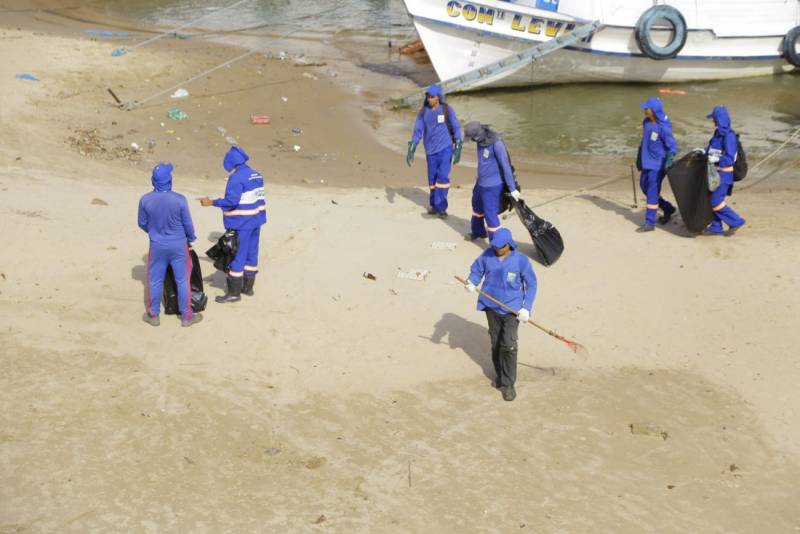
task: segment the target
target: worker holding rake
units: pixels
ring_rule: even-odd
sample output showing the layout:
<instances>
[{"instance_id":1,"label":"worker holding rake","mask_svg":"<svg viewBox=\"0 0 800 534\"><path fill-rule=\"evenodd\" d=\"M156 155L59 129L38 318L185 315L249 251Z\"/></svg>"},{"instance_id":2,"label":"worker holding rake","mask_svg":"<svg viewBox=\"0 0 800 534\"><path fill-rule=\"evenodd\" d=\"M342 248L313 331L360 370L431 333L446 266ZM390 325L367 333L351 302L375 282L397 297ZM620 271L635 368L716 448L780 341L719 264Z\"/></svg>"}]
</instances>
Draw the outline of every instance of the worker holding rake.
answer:
<instances>
[{"instance_id":1,"label":"worker holding rake","mask_svg":"<svg viewBox=\"0 0 800 534\"><path fill-rule=\"evenodd\" d=\"M491 247L483 252L472 265L466 285L467 292L480 292L477 308L486 313L492 348L492 359L497 378L494 385L501 391L504 400L513 401L517 394L514 387L516 379L518 327L520 322L528 322L537 289L537 280L529 259L525 255L518 252L510 231L506 228L500 228L493 235L490 243ZM478 291L477 287L483 279L482 291ZM487 298L487 293L495 298Z\"/></svg>"}]
</instances>

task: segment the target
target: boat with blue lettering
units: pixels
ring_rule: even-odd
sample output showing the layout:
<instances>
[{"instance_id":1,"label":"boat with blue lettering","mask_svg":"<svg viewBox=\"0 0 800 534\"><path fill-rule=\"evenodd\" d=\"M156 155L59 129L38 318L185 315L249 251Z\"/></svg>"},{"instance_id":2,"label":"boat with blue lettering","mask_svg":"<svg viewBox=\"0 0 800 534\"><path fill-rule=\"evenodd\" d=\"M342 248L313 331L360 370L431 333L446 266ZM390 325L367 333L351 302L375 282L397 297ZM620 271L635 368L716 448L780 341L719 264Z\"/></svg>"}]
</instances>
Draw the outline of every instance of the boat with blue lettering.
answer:
<instances>
[{"instance_id":1,"label":"boat with blue lettering","mask_svg":"<svg viewBox=\"0 0 800 534\"><path fill-rule=\"evenodd\" d=\"M725 79L769 75L792 71L800 67L800 0L515 0L403 0L439 78L454 90L581 82L678 82Z\"/></svg>"}]
</instances>

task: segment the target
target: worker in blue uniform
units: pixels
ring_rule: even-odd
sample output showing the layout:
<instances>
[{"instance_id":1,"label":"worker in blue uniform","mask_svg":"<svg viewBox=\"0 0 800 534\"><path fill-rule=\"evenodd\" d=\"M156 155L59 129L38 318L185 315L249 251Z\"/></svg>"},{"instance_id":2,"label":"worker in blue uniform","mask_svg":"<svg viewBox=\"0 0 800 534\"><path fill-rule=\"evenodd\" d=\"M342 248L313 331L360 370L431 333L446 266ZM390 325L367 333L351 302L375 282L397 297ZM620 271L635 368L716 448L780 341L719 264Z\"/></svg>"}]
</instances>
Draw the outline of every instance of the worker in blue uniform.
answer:
<instances>
[{"instance_id":1,"label":"worker in blue uniform","mask_svg":"<svg viewBox=\"0 0 800 534\"><path fill-rule=\"evenodd\" d=\"M146 312L143 320L153 326L159 326L160 322L159 316L164 280L168 265L172 268L176 283L178 296L178 305L182 326L188 327L202 320L202 315L193 313L191 302L190 273L193 269L188 245L196 239L194 227L186 198L182 195L172 191L172 164L160 163L154 167L151 177L153 191L142 196L138 208L138 226L148 234L150 243L148 255Z\"/></svg>"},{"instance_id":2,"label":"worker in blue uniform","mask_svg":"<svg viewBox=\"0 0 800 534\"><path fill-rule=\"evenodd\" d=\"M652 97L639 105L644 110L643 133L639 151L641 166L640 186L646 197L647 206L644 224L636 230L640 232L654 231L658 209L662 210L664 215L657 220L662 224L666 224L677 209L661 196L661 186L667 171L672 164L674 158L678 151L678 145L672 133L672 123L664 111L662 103L658 98Z\"/></svg>"},{"instance_id":3,"label":"worker in blue uniform","mask_svg":"<svg viewBox=\"0 0 800 534\"><path fill-rule=\"evenodd\" d=\"M495 232L490 241L491 248L485 250L472 264L466 286L467 291L474 293L483 279L482 291L517 312L513 313L482 295L478 297L477 309L486 312L492 349L492 360L496 375L495 385L501 392L504 400L511 401L516 397L515 387L517 366L518 338L518 327L520 322L528 322L537 290L537 280L529 259L517 250L510 229L502 228Z\"/></svg>"},{"instance_id":4,"label":"worker in blue uniform","mask_svg":"<svg viewBox=\"0 0 800 534\"><path fill-rule=\"evenodd\" d=\"M501 137L487 126L475 121L471 121L465 125L464 129L466 137L476 142L477 148L477 176L472 195L471 233L466 237L471 240L492 236L501 226L499 215L502 194L506 191L516 200L521 200L521 195L517 188L507 149Z\"/></svg>"},{"instance_id":5,"label":"worker in blue uniform","mask_svg":"<svg viewBox=\"0 0 800 534\"><path fill-rule=\"evenodd\" d=\"M723 222L729 226L727 235L732 235L745 224L745 220L726 204L725 198L730 194L734 181L734 167L738 154L738 141L736 133L732 128L729 112L725 106L716 106L706 118L713 119L716 127L706 151L709 161L716 166L720 179L720 184L711 194L711 204L714 215L714 219L705 232L714 235L721 235L725 233Z\"/></svg>"},{"instance_id":6,"label":"worker in blue uniform","mask_svg":"<svg viewBox=\"0 0 800 534\"><path fill-rule=\"evenodd\" d=\"M238 233L239 246L226 278L227 290L225 294L214 299L219 303L227 303L239 301L242 293L253 297L255 279L258 269L259 244L261 227L267 221L263 176L247 165L249 157L242 147L232 146L226 154L223 161L223 168L230 173L227 183L224 197L213 200L207 197L199 199L202 206L214 206L222 209L225 230L234 230Z\"/></svg>"},{"instance_id":7,"label":"worker in blue uniform","mask_svg":"<svg viewBox=\"0 0 800 534\"><path fill-rule=\"evenodd\" d=\"M421 139L424 140L430 193L428 213L445 218L447 214L451 164L459 164L463 143L460 124L453 108L444 101L444 95L439 85L431 85L426 91L424 104L417 115L411 140L408 144L406 162L410 166L413 161L416 148Z\"/></svg>"}]
</instances>

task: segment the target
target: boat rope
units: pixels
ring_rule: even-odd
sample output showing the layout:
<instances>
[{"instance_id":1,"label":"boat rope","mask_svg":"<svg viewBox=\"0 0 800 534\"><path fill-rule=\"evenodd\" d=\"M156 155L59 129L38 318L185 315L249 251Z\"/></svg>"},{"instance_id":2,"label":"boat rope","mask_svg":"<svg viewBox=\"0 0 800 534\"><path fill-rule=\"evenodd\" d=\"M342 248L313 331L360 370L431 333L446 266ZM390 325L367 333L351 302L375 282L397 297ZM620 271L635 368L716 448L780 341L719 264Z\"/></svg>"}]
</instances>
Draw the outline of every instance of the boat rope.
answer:
<instances>
[{"instance_id":1,"label":"boat rope","mask_svg":"<svg viewBox=\"0 0 800 534\"><path fill-rule=\"evenodd\" d=\"M261 45L246 52L236 57L226 61L216 66L202 72L168 88L158 92L140 101L130 101L123 105L124 110L130 110L140 106L149 101L164 95L182 86L187 85L215 71L228 66L260 51L268 44L281 40L296 32L301 31L298 29L294 29L283 34L276 38L265 41Z\"/></svg>"},{"instance_id":2,"label":"boat rope","mask_svg":"<svg viewBox=\"0 0 800 534\"><path fill-rule=\"evenodd\" d=\"M798 127L779 147L755 164L749 171L754 171L764 163L770 159L786 147L789 143L800 135L800 127ZM769 174L740 188L742 190L752 187L764 181L773 175Z\"/></svg>"},{"instance_id":3,"label":"boat rope","mask_svg":"<svg viewBox=\"0 0 800 534\"><path fill-rule=\"evenodd\" d=\"M115 50L111 55L119 56L156 41L169 35L174 35L180 30L194 25L198 22L205 19L248 2L252 2L254 0L239 0L238 2L211 12L201 17L188 22L170 30L160 33L129 48L120 48Z\"/></svg>"}]
</instances>

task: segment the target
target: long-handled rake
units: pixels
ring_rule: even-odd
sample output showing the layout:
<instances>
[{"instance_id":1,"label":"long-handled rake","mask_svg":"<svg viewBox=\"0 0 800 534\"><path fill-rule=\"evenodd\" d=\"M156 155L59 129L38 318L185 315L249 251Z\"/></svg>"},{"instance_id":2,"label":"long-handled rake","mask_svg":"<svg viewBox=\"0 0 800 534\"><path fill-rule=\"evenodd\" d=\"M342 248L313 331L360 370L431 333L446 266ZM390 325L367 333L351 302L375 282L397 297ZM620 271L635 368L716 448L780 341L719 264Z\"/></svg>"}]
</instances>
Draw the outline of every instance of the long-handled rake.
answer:
<instances>
[{"instance_id":1,"label":"long-handled rake","mask_svg":"<svg viewBox=\"0 0 800 534\"><path fill-rule=\"evenodd\" d=\"M540 325L529 318L528 323L566 344L571 351L585 358L588 354L588 350L582 345ZM516 316L518 312L495 298L479 289L476 289L478 293ZM454 278L464 285L467 286L467 281L455 275Z\"/></svg>"}]
</instances>

